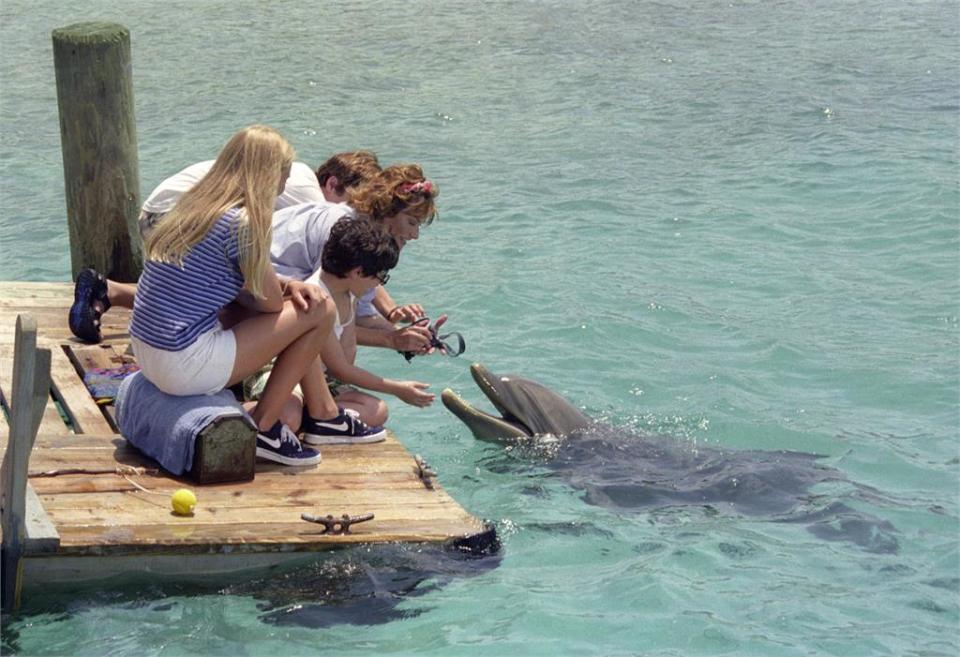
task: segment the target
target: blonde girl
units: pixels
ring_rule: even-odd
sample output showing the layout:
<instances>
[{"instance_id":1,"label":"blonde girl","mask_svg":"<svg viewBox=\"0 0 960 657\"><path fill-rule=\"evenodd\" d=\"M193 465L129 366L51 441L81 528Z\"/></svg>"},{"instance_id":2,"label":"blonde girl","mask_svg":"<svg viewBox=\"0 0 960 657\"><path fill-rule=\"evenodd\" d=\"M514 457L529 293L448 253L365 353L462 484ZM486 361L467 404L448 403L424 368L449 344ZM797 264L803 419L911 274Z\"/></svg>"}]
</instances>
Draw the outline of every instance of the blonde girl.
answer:
<instances>
[{"instance_id":1,"label":"blonde girl","mask_svg":"<svg viewBox=\"0 0 960 657\"><path fill-rule=\"evenodd\" d=\"M312 376L309 365L316 359L333 325L336 310L331 300L316 287L296 282L280 283L269 260L273 206L288 177L295 153L287 141L273 128L256 125L241 130L227 142L208 174L184 195L151 234L146 245L146 259L136 295L130 330L131 341L144 375L162 391L175 395L211 394L239 382L276 356L274 372L252 414L259 428L257 455L286 465L308 465L320 462L319 452L302 446L294 433L279 421L280 411L298 381L303 389L305 404L313 417L326 418L332 432L366 432L373 431L337 407L322 376ZM227 330L219 321L221 312L234 301L253 313Z\"/></svg>"}]
</instances>

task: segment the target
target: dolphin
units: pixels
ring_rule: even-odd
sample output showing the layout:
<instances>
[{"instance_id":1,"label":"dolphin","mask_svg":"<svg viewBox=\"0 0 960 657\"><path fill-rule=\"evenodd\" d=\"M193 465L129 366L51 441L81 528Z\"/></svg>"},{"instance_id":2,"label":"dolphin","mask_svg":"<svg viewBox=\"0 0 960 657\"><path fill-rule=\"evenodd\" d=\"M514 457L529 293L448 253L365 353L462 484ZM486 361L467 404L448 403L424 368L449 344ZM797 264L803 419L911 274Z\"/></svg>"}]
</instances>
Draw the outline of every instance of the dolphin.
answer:
<instances>
[{"instance_id":1,"label":"dolphin","mask_svg":"<svg viewBox=\"0 0 960 657\"><path fill-rule=\"evenodd\" d=\"M591 424L591 420L561 396L539 383L525 378L513 376L497 376L481 364L473 363L470 369L475 382L502 416L498 417L474 408L448 388L441 393L441 399L444 405L467 425L478 439L497 442L505 440L545 435L567 435L575 431L584 429Z\"/></svg>"},{"instance_id":2,"label":"dolphin","mask_svg":"<svg viewBox=\"0 0 960 657\"><path fill-rule=\"evenodd\" d=\"M480 411L448 388L441 393L442 404L462 421L478 439L526 447L540 462L574 487L583 491L586 503L617 509L640 511L682 506L691 506L791 523L807 523L810 532L823 539L851 542L870 552L895 553L899 547L892 524L810 491L814 485L835 481L854 488L855 495L873 502L883 497L868 487L850 482L840 470L820 463L820 455L785 450L737 450L698 446L664 436L634 432L594 421L561 396L538 382L519 376L498 376L477 362L470 367L474 381L500 415Z\"/></svg>"}]
</instances>

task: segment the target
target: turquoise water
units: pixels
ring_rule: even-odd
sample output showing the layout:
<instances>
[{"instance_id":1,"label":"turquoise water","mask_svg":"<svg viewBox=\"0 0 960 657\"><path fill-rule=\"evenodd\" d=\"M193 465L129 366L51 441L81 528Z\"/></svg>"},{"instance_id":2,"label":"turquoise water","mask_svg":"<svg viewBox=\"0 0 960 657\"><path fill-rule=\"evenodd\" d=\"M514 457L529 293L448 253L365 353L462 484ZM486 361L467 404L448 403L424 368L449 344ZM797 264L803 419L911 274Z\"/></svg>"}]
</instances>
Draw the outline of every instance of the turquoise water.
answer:
<instances>
[{"instance_id":1,"label":"turquoise water","mask_svg":"<svg viewBox=\"0 0 960 657\"><path fill-rule=\"evenodd\" d=\"M473 513L496 523L504 545L498 559L454 564L419 550L356 550L316 561L300 577L287 573L195 585L143 582L30 593L23 615L3 620L3 651L27 655L368 654L469 655L956 655L960 650L960 450L960 195L958 191L959 11L957 2L412 2L84 2L82 6L3 0L0 14L0 280L66 280L70 268L49 31L80 20L117 20L132 30L142 192L188 163L212 157L233 130L256 121L274 125L291 139L303 160L313 164L342 149L373 147L384 162L418 161L441 188L441 218L410 246L389 285L396 298L421 301L469 339L461 359L404 359L387 352L362 354L365 365L388 376L419 378L481 401L466 369L471 360L541 380L590 413L626 430L658 432L678 450L791 449L812 452L876 494L865 500L848 484L821 484L809 496L810 509L838 502L893 525L899 550L883 554L815 537L803 526L689 506L632 511L593 505L543 464L476 441L441 405L422 411L392 403L394 430L438 469L442 484Z\"/></svg>"}]
</instances>

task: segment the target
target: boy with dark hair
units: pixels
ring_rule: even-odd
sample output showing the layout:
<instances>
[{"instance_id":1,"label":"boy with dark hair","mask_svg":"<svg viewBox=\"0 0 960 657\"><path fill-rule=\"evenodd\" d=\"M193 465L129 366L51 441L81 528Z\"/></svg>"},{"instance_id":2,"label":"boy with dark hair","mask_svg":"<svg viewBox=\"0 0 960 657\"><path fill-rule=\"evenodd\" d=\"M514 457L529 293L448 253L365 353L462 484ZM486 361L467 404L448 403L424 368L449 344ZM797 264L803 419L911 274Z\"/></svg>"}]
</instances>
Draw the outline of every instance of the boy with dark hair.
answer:
<instances>
[{"instance_id":1,"label":"boy with dark hair","mask_svg":"<svg viewBox=\"0 0 960 657\"><path fill-rule=\"evenodd\" d=\"M327 380L339 406L357 411L362 422L376 421L376 425L382 425L387 419L387 405L378 398L352 387L356 386L370 390L394 395L409 404L421 407L430 405L436 396L425 391L429 384L413 381L396 381L378 376L353 364L356 349L355 318L356 300L378 285L386 284L391 269L398 263L399 248L395 240L378 225L365 218L336 222L322 251L322 269L314 273L307 281L323 288L335 302L337 310L333 333L321 350L321 358L314 366L327 368ZM338 442L362 442L352 436L341 441L325 432L305 415L302 429L305 442L316 445Z\"/></svg>"}]
</instances>

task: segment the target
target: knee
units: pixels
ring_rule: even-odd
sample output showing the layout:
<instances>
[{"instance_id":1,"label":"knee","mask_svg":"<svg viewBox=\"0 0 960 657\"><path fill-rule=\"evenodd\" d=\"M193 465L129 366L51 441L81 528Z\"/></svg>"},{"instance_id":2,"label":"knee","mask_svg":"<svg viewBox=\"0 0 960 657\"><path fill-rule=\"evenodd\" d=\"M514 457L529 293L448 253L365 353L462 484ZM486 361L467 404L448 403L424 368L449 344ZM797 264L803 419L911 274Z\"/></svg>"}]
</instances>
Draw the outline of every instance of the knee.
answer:
<instances>
[{"instance_id":1,"label":"knee","mask_svg":"<svg viewBox=\"0 0 960 657\"><path fill-rule=\"evenodd\" d=\"M369 414L371 419L366 423L376 426L381 426L385 424L389 416L389 412L387 404L382 400L378 399L371 406Z\"/></svg>"},{"instance_id":2,"label":"knee","mask_svg":"<svg viewBox=\"0 0 960 657\"><path fill-rule=\"evenodd\" d=\"M280 414L280 421L288 426L291 430L295 431L299 430L302 418L302 404L296 395L291 395L289 399L285 402Z\"/></svg>"},{"instance_id":3,"label":"knee","mask_svg":"<svg viewBox=\"0 0 960 657\"><path fill-rule=\"evenodd\" d=\"M387 404L383 400L364 394L361 398L351 397L347 400L339 397L338 400L344 402L343 406L355 409L359 414L360 419L365 423L371 426L382 426L386 421L389 415Z\"/></svg>"},{"instance_id":4,"label":"knee","mask_svg":"<svg viewBox=\"0 0 960 657\"><path fill-rule=\"evenodd\" d=\"M329 332L332 328L334 324L336 316L336 306L334 302L331 298L327 297L321 301L312 305L309 309L304 310L297 308L298 314L301 320L312 328L324 333Z\"/></svg>"}]
</instances>

